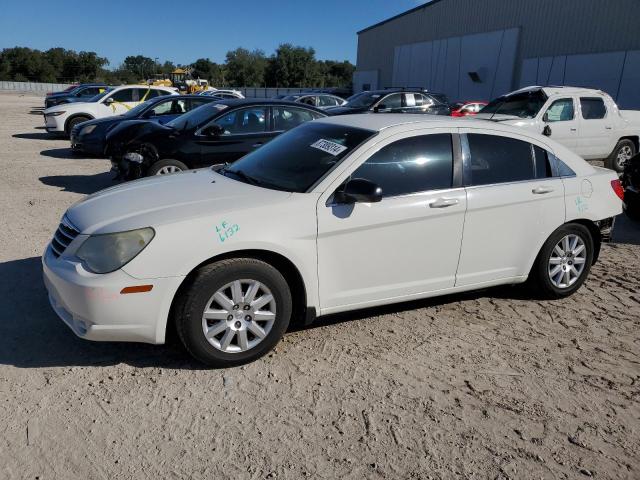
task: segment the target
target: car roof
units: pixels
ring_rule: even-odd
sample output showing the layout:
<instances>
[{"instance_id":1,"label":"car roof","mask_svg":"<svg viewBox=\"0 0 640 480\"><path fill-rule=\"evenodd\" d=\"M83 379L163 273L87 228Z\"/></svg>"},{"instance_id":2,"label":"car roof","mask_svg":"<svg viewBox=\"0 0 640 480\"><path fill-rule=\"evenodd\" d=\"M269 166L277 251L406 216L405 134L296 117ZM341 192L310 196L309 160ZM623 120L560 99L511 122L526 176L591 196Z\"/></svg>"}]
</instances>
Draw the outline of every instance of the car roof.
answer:
<instances>
[{"instance_id":1,"label":"car roof","mask_svg":"<svg viewBox=\"0 0 640 480\"><path fill-rule=\"evenodd\" d=\"M528 133L519 128L506 125L491 121L472 118L468 119L463 119L441 115L398 114L392 113L378 114L367 113L349 115L331 116L317 120L319 122L366 129L374 131L381 131L389 128L412 124L418 127L433 128L449 128L472 127L481 128L485 127L491 130L498 130L519 135L528 135Z\"/></svg>"},{"instance_id":2,"label":"car roof","mask_svg":"<svg viewBox=\"0 0 640 480\"><path fill-rule=\"evenodd\" d=\"M557 86L552 85L548 86L531 86L525 87L507 94L505 96L521 93L528 92L543 91L548 96L560 94L563 95L591 95L595 93L604 94L601 90L584 87L566 86Z\"/></svg>"},{"instance_id":3,"label":"car roof","mask_svg":"<svg viewBox=\"0 0 640 480\"><path fill-rule=\"evenodd\" d=\"M308 108L315 111L326 114L327 113L312 106L302 104L278 99L267 98L263 99L248 99L226 99L220 100L215 103L226 105L231 108L240 106L263 105L278 105L291 106L299 108Z\"/></svg>"}]
</instances>

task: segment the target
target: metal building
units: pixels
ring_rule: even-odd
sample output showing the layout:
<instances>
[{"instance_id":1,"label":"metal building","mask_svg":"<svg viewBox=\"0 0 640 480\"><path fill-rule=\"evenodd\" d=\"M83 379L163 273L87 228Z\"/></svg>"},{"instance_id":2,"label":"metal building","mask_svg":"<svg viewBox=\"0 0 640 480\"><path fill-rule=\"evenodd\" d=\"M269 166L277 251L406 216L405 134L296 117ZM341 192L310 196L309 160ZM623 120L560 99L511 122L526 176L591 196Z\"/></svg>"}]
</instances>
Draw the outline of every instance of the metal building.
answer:
<instances>
[{"instance_id":1,"label":"metal building","mask_svg":"<svg viewBox=\"0 0 640 480\"><path fill-rule=\"evenodd\" d=\"M528 85L564 85L587 86L601 89L613 96L622 108L640 108L640 0L434 0L358 32L357 70L354 74L354 91L391 87L422 87L447 94L451 100L489 100L509 91Z\"/></svg>"}]
</instances>

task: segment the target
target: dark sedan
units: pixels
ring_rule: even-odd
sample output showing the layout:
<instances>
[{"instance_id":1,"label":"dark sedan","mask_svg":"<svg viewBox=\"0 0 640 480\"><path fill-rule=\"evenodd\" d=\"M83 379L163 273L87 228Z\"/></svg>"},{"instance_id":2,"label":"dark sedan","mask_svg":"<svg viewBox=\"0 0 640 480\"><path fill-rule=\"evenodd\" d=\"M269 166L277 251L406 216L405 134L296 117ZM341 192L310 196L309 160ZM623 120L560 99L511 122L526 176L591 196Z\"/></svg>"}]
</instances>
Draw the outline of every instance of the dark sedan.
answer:
<instances>
[{"instance_id":1,"label":"dark sedan","mask_svg":"<svg viewBox=\"0 0 640 480\"><path fill-rule=\"evenodd\" d=\"M623 173L621 177L621 184L624 191L624 203L625 211L629 217L640 222L640 155L639 153L626 162Z\"/></svg>"},{"instance_id":2,"label":"dark sedan","mask_svg":"<svg viewBox=\"0 0 640 480\"><path fill-rule=\"evenodd\" d=\"M92 120L75 125L70 132L71 147L75 153L85 153L100 156L104 154L107 133L121 123L130 120L148 120L163 124L170 122L185 113L205 104L217 101L215 98L196 95L184 95L172 96L159 96L142 103L122 115L114 116Z\"/></svg>"},{"instance_id":3,"label":"dark sedan","mask_svg":"<svg viewBox=\"0 0 640 480\"><path fill-rule=\"evenodd\" d=\"M103 92L108 86L101 83L94 83L90 84L81 84L70 90L56 93L46 96L45 101L45 109L61 104L75 102L81 102L86 101Z\"/></svg>"},{"instance_id":4,"label":"dark sedan","mask_svg":"<svg viewBox=\"0 0 640 480\"><path fill-rule=\"evenodd\" d=\"M130 179L154 175L173 173L189 169L233 162L285 131L305 122L327 116L322 110L305 105L278 100L238 99L220 101L199 107L164 125L149 121L133 120L123 122L108 133L106 151L111 158L113 167L117 170L119 178Z\"/></svg>"},{"instance_id":5,"label":"dark sedan","mask_svg":"<svg viewBox=\"0 0 640 480\"><path fill-rule=\"evenodd\" d=\"M446 95L429 92L419 89L386 89L384 90L365 91L350 97L345 105L326 109L330 115L342 115L360 113L418 113L442 115L450 115L451 111Z\"/></svg>"}]
</instances>

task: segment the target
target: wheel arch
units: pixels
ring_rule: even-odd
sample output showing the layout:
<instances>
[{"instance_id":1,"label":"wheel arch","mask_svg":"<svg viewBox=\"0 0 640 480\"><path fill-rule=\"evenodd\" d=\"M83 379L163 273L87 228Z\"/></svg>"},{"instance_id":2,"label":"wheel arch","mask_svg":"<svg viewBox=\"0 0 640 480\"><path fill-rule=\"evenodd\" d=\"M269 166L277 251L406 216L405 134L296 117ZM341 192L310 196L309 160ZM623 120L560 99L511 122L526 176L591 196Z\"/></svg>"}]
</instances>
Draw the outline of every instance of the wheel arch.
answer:
<instances>
[{"instance_id":1,"label":"wheel arch","mask_svg":"<svg viewBox=\"0 0 640 480\"><path fill-rule=\"evenodd\" d=\"M617 147L617 143L623 140L629 140L633 142L635 146L636 150L636 153L640 151L640 138L639 136L629 135L631 136L626 136L620 137L616 143ZM615 150L615 145L614 148Z\"/></svg>"},{"instance_id":2,"label":"wheel arch","mask_svg":"<svg viewBox=\"0 0 640 480\"><path fill-rule=\"evenodd\" d=\"M79 117L87 118L87 121L95 119L95 117L90 114L86 113L77 113L69 116L65 121L64 130L66 133L70 133L68 126L71 121L72 120Z\"/></svg>"},{"instance_id":3,"label":"wheel arch","mask_svg":"<svg viewBox=\"0 0 640 480\"><path fill-rule=\"evenodd\" d=\"M600 229L596 223L592 220L581 218L583 219L576 219L566 222L565 225L574 224L578 224L583 226L588 229L591 235L594 244L594 248L592 264L596 263L599 257L600 252L602 243L602 237Z\"/></svg>"},{"instance_id":4,"label":"wheel arch","mask_svg":"<svg viewBox=\"0 0 640 480\"><path fill-rule=\"evenodd\" d=\"M272 266L282 273L291 291L293 302L293 306L291 322L292 325L308 323L315 318L315 308L307 308L307 289L302 275L299 268L287 257L274 251L263 249L243 249L220 254L203 261L192 269L183 280L173 297L166 321L165 330L165 337L175 337L175 316L180 308L180 299L185 291L190 287L197 271L203 266L223 260L235 258L248 258L260 260Z\"/></svg>"}]
</instances>

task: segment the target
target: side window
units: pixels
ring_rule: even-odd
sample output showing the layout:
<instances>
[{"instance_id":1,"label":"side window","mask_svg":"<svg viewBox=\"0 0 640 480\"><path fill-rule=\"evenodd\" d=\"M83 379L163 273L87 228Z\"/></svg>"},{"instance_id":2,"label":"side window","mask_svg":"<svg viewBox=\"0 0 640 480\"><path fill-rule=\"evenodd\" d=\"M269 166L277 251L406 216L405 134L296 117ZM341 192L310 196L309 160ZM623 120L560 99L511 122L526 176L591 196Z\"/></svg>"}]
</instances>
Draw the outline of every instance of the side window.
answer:
<instances>
[{"instance_id":1,"label":"side window","mask_svg":"<svg viewBox=\"0 0 640 480\"><path fill-rule=\"evenodd\" d=\"M565 98L554 101L547 110L545 114L547 123L548 122L569 121L574 119L574 106L573 99L569 98Z\"/></svg>"},{"instance_id":2,"label":"side window","mask_svg":"<svg viewBox=\"0 0 640 480\"><path fill-rule=\"evenodd\" d=\"M402 106L402 93L394 94L389 95L381 100L377 105L379 109L383 110L396 109L400 109Z\"/></svg>"},{"instance_id":3,"label":"side window","mask_svg":"<svg viewBox=\"0 0 640 480\"><path fill-rule=\"evenodd\" d=\"M548 157L552 167L555 176L565 177L570 176L576 176L575 172L567 165L561 160L551 153L547 152Z\"/></svg>"},{"instance_id":4,"label":"side window","mask_svg":"<svg viewBox=\"0 0 640 480\"><path fill-rule=\"evenodd\" d=\"M453 161L452 140L450 134L432 134L403 139L386 146L374 154L353 173L351 178L361 178L369 180L381 187L383 197L388 197L426 191L451 188L453 177Z\"/></svg>"},{"instance_id":5,"label":"side window","mask_svg":"<svg viewBox=\"0 0 640 480\"><path fill-rule=\"evenodd\" d=\"M316 104L316 97L314 96L307 96L301 98L300 103L312 106L315 106Z\"/></svg>"},{"instance_id":6,"label":"side window","mask_svg":"<svg viewBox=\"0 0 640 480\"><path fill-rule=\"evenodd\" d=\"M338 106L338 102L333 97L327 96L320 96L319 99L319 106L324 107Z\"/></svg>"},{"instance_id":7,"label":"side window","mask_svg":"<svg viewBox=\"0 0 640 480\"><path fill-rule=\"evenodd\" d=\"M587 120L598 119L603 119L607 113L605 105L603 99L598 97L581 97L580 100L582 115L583 119Z\"/></svg>"},{"instance_id":8,"label":"side window","mask_svg":"<svg viewBox=\"0 0 640 480\"><path fill-rule=\"evenodd\" d=\"M82 91L80 94L81 97L92 97L98 94L100 90L96 87L89 87Z\"/></svg>"},{"instance_id":9,"label":"side window","mask_svg":"<svg viewBox=\"0 0 640 480\"><path fill-rule=\"evenodd\" d=\"M210 102L203 100L196 99L192 99L188 101L187 106L187 111L189 111L198 107L206 103L210 103Z\"/></svg>"},{"instance_id":10,"label":"side window","mask_svg":"<svg viewBox=\"0 0 640 480\"><path fill-rule=\"evenodd\" d=\"M137 98L134 99L134 101L145 101L159 96L159 90L138 88L139 89L136 89L137 94Z\"/></svg>"},{"instance_id":11,"label":"side window","mask_svg":"<svg viewBox=\"0 0 640 480\"><path fill-rule=\"evenodd\" d=\"M114 101L121 102L134 102L134 90L138 90L131 88L125 88L112 94L111 97Z\"/></svg>"},{"instance_id":12,"label":"side window","mask_svg":"<svg viewBox=\"0 0 640 480\"><path fill-rule=\"evenodd\" d=\"M215 123L221 126L224 130L223 135L243 134L258 133L266 131L266 107L255 107L233 111L217 119Z\"/></svg>"},{"instance_id":13,"label":"side window","mask_svg":"<svg viewBox=\"0 0 640 480\"><path fill-rule=\"evenodd\" d=\"M166 115L179 115L186 112L186 100L169 100L162 102L153 109L155 116Z\"/></svg>"},{"instance_id":14,"label":"side window","mask_svg":"<svg viewBox=\"0 0 640 480\"><path fill-rule=\"evenodd\" d=\"M417 104L415 96L413 93L405 93L404 96L405 103L405 107L415 107Z\"/></svg>"},{"instance_id":15,"label":"side window","mask_svg":"<svg viewBox=\"0 0 640 480\"><path fill-rule=\"evenodd\" d=\"M531 180L535 178L535 172L531 144L511 138L484 134L467 134L470 153L470 179L471 185L483 185Z\"/></svg>"},{"instance_id":16,"label":"side window","mask_svg":"<svg viewBox=\"0 0 640 480\"><path fill-rule=\"evenodd\" d=\"M274 131L285 131L295 127L305 122L307 122L319 117L314 115L313 113L307 110L300 108L280 106L274 106L272 110L273 113Z\"/></svg>"}]
</instances>

